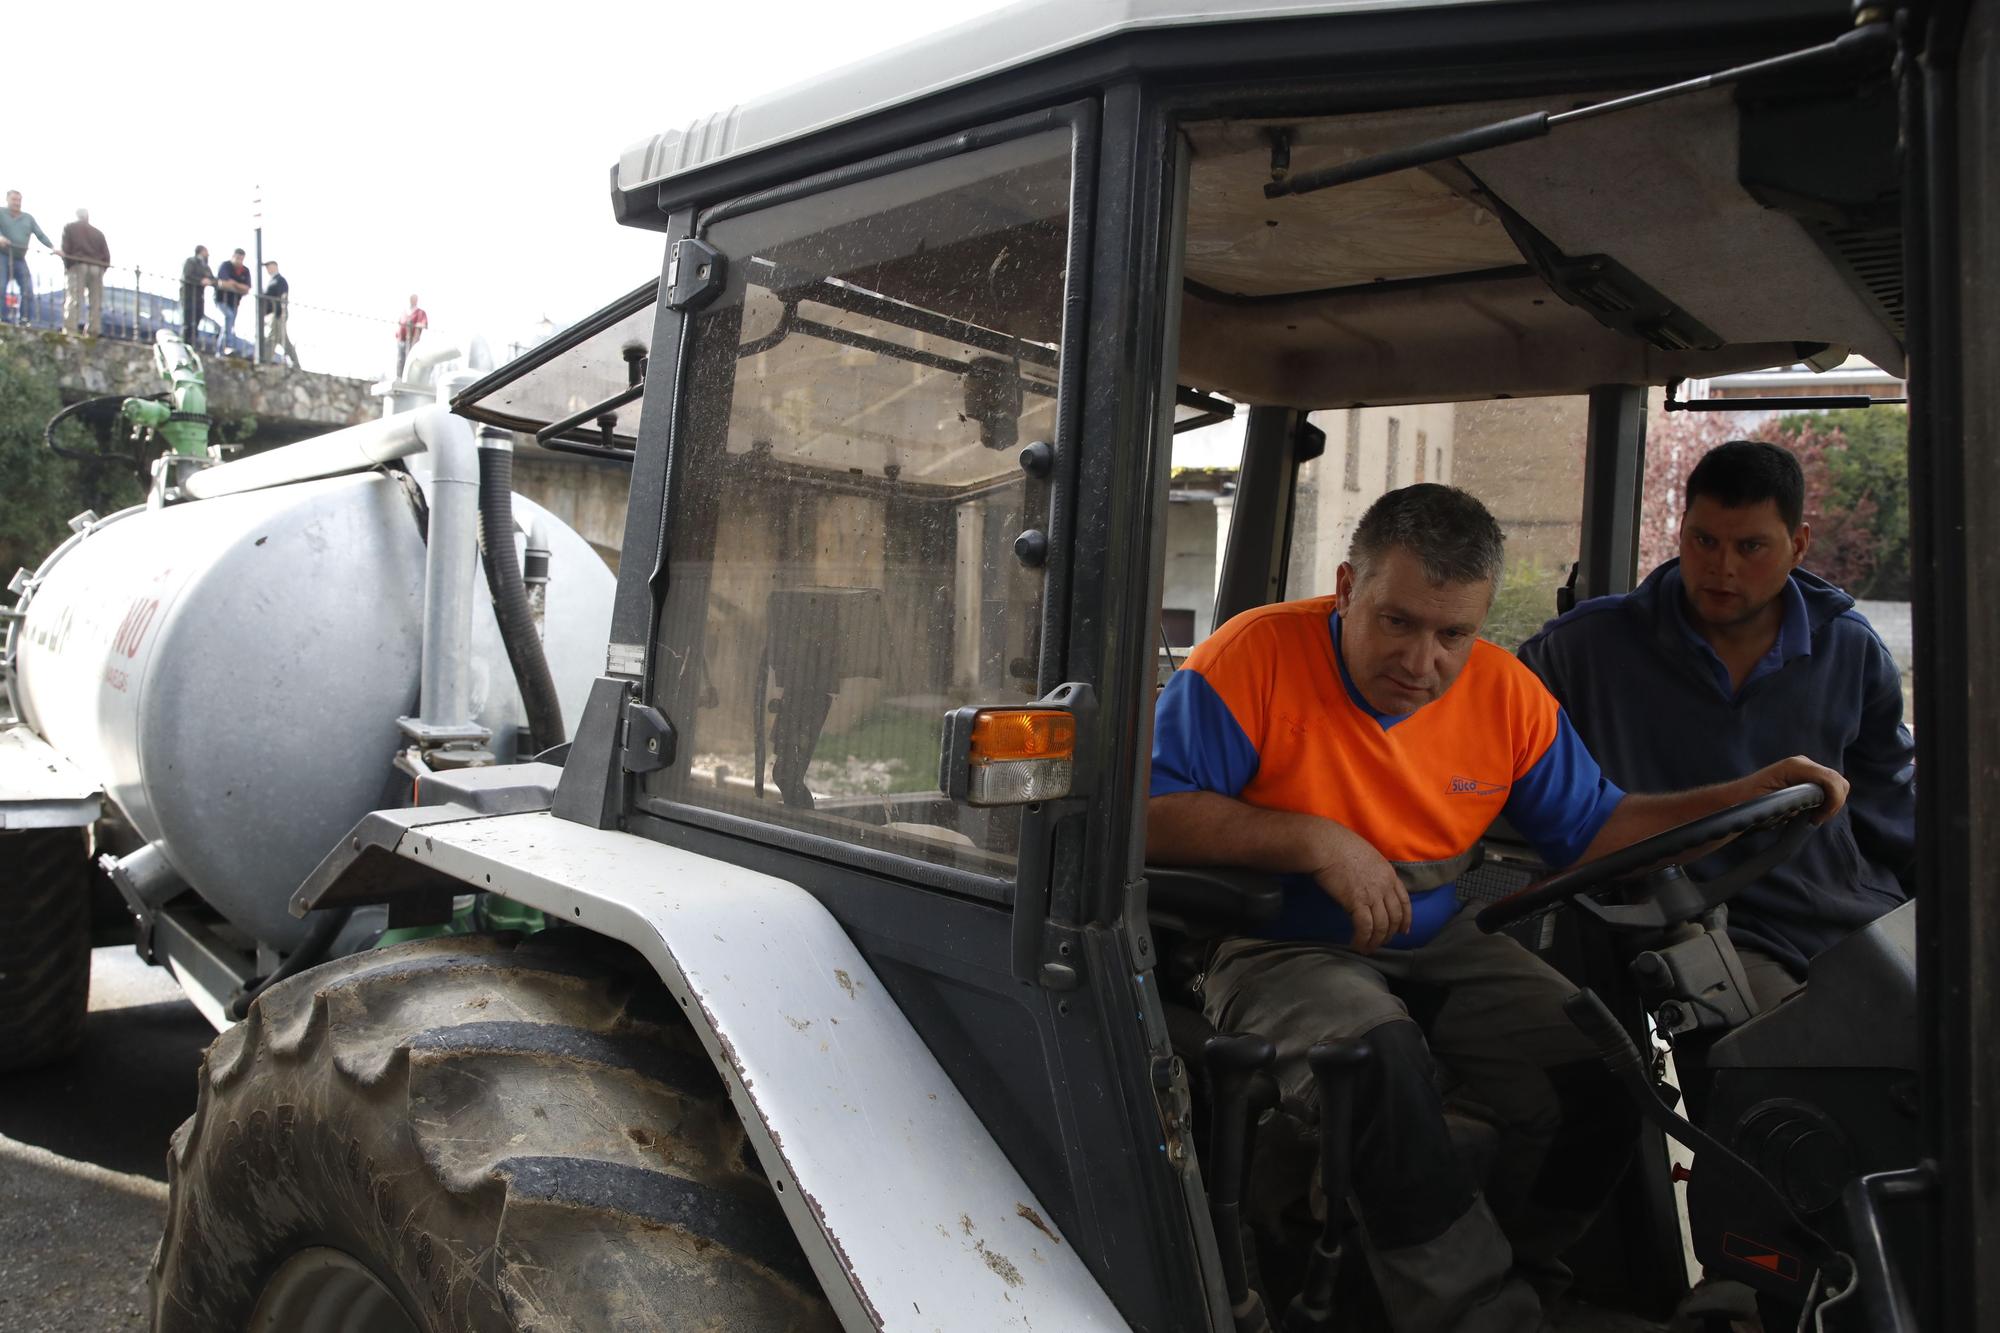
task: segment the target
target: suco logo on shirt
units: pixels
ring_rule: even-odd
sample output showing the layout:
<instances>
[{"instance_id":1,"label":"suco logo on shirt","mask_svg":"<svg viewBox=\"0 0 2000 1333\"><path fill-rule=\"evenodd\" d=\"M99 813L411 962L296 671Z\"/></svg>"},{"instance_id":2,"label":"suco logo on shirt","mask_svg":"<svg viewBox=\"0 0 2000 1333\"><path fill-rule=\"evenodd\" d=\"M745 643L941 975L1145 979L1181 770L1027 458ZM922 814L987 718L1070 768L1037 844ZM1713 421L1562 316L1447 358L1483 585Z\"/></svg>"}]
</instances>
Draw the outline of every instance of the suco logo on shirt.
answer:
<instances>
[{"instance_id":1,"label":"suco logo on shirt","mask_svg":"<svg viewBox=\"0 0 2000 1333\"><path fill-rule=\"evenodd\" d=\"M1472 795L1487 796L1501 793L1504 789L1502 784L1487 783L1459 776L1454 776L1450 779L1447 791L1449 795Z\"/></svg>"}]
</instances>

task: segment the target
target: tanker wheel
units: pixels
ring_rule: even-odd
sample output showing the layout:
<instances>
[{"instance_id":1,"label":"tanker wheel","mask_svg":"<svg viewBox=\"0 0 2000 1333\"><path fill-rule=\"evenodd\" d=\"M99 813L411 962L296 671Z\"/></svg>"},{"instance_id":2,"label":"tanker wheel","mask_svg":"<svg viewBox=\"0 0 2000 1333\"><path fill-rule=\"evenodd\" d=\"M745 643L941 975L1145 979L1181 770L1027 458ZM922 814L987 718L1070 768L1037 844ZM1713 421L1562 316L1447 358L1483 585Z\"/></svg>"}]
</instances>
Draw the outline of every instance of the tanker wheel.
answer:
<instances>
[{"instance_id":1,"label":"tanker wheel","mask_svg":"<svg viewBox=\"0 0 2000 1333\"><path fill-rule=\"evenodd\" d=\"M91 901L87 837L82 829L26 830L0 834L0 1073L27 1070L71 1055L81 1042L88 1007Z\"/></svg>"},{"instance_id":2,"label":"tanker wheel","mask_svg":"<svg viewBox=\"0 0 2000 1333\"><path fill-rule=\"evenodd\" d=\"M822 1330L837 1327L710 1062L656 977L635 952L580 930L557 928L535 936L465 935L426 939L334 961L274 986L205 1055L196 1110L171 1141L169 1214L150 1280L155 1333L501 1330L695 1329Z\"/></svg>"}]
</instances>

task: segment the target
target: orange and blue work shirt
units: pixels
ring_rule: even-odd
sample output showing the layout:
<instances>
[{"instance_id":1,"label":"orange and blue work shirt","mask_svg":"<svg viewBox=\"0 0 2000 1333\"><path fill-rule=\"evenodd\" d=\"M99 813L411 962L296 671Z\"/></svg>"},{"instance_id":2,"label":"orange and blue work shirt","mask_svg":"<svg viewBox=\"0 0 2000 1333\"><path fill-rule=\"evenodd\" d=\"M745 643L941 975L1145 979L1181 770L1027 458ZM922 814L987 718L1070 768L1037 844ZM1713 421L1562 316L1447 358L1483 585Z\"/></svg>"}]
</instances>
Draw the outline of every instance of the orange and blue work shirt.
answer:
<instances>
[{"instance_id":1,"label":"orange and blue work shirt","mask_svg":"<svg viewBox=\"0 0 2000 1333\"><path fill-rule=\"evenodd\" d=\"M1477 641L1461 674L1441 697L1406 715L1385 715L1374 710L1354 686L1340 654L1340 621L1331 596L1261 607L1235 617L1201 644L1170 678L1157 703L1150 794L1211 791L1260 807L1311 814L1337 822L1363 837L1396 867L1411 895L1413 928L1390 939L1390 947L1416 948L1434 937L1460 908L1455 883L1487 829L1502 814L1553 868L1577 861L1625 795L1600 770L1550 693L1530 670L1493 643ZM1271 938L1345 942L1353 931L1348 915L1309 875L1286 876L1284 910L1261 934Z\"/></svg>"}]
</instances>

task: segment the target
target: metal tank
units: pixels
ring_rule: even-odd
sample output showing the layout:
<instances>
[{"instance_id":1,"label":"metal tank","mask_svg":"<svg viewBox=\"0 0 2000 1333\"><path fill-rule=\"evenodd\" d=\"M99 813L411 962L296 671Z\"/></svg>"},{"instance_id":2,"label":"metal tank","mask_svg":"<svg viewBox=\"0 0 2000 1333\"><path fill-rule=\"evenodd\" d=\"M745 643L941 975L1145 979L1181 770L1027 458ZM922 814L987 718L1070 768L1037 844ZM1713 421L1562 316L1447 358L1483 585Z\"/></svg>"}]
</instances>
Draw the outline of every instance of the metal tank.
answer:
<instances>
[{"instance_id":1,"label":"metal tank","mask_svg":"<svg viewBox=\"0 0 2000 1333\"><path fill-rule=\"evenodd\" d=\"M427 547L408 483L374 469L115 514L66 544L39 572L16 637L15 692L24 720L88 775L193 889L239 928L283 952L293 948L308 927L286 911L289 894L367 811L407 801L410 780L391 769L393 757L412 742L398 720L418 714L425 631ZM607 639L614 580L601 558L574 531L539 506L516 495L514 521L551 551L543 608L545 648L566 720L579 717ZM472 595L464 700L497 759L511 759L524 714L484 581L460 562ZM440 486L428 466L412 467L433 501ZM257 459L210 470L218 478Z\"/></svg>"}]
</instances>

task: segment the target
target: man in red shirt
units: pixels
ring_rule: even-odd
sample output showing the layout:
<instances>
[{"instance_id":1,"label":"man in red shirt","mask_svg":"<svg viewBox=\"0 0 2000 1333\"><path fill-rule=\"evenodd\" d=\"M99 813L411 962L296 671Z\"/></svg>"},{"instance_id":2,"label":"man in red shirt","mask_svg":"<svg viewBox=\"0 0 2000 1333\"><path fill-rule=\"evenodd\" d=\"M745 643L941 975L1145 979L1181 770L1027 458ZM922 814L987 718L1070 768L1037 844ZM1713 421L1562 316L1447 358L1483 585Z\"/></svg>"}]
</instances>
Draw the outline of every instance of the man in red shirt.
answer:
<instances>
[{"instance_id":1,"label":"man in red shirt","mask_svg":"<svg viewBox=\"0 0 2000 1333\"><path fill-rule=\"evenodd\" d=\"M409 308L398 321L396 334L397 346L397 375L399 379L404 370L409 352L413 349L428 326L427 313L419 306L419 298L415 293L409 296Z\"/></svg>"},{"instance_id":2,"label":"man in red shirt","mask_svg":"<svg viewBox=\"0 0 2000 1333\"><path fill-rule=\"evenodd\" d=\"M1205 1009L1220 1030L1259 1033L1274 1042L1283 1109L1305 1123L1317 1120L1317 1093L1305 1054L1319 1040L1366 1036L1374 1054L1357 1081L1353 1182L1379 1286L1397 1333L1528 1333L1540 1324L1541 1292L1564 1281L1559 1255L1580 1235L1625 1168L1637 1118L1560 1008L1575 987L1508 936L1482 934L1455 891L1487 828L1502 814L1554 868L1590 859L1747 799L1807 781L1827 790L1821 821L1838 812L1848 786L1837 773L1798 756L1715 787L1664 795L1625 794L1604 776L1541 681L1503 649L1478 639L1502 568L1503 535L1476 498L1447 486L1421 484L1386 494L1361 518L1333 597L1264 606L1234 618L1197 648L1162 693L1157 709L1146 858L1157 863L1243 866L1283 876L1285 908L1263 935L1223 940L1206 969ZM1484 1192L1447 1134L1438 1066L1501 1133Z\"/></svg>"}]
</instances>

